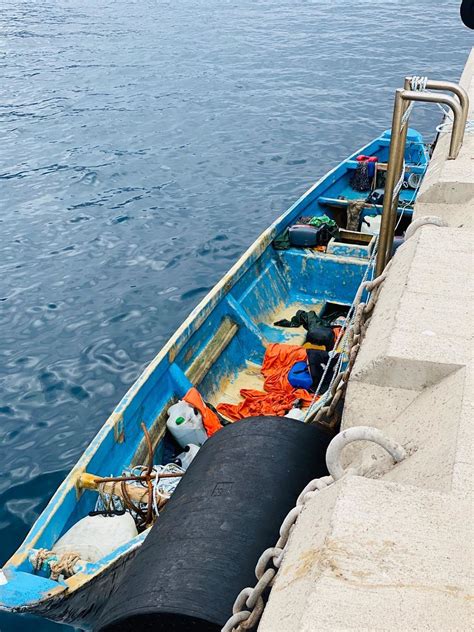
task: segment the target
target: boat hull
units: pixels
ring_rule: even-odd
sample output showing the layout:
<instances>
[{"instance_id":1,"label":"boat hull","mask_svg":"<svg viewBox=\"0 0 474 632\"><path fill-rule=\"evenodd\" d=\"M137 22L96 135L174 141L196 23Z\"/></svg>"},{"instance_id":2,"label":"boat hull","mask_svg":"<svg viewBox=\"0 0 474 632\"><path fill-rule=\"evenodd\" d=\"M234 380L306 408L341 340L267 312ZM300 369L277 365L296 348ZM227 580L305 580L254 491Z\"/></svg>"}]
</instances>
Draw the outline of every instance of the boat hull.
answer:
<instances>
[{"instance_id":1,"label":"boat hull","mask_svg":"<svg viewBox=\"0 0 474 632\"><path fill-rule=\"evenodd\" d=\"M159 455L166 426L166 412L169 406L184 396L191 386L197 386L204 399L214 404L227 401L242 388L258 388L259 372L255 370L262 362L268 343L302 344L296 332L275 327L274 321L289 316L298 309L319 309L332 302L350 305L368 266L368 248L355 244L336 244L331 254L304 249L274 250L272 243L290 224L303 215L322 215L357 194L350 187L351 176L357 154L376 155L387 160L390 140L386 133L356 152L317 182L265 231L193 311L127 392L57 491L18 550L3 568L5 583L0 582L0 608L16 612L26 612L87 628L96 619L127 565L143 542L145 536L141 534L106 558L64 581L56 582L34 573L29 559L32 549L50 549L62 534L95 507L96 492L81 488L80 479L85 472L108 477L111 472L120 474L125 467L146 462L147 444L141 428L143 422L146 426ZM406 161L410 162L426 160L421 138L415 131L409 137Z\"/></svg>"},{"instance_id":2,"label":"boat hull","mask_svg":"<svg viewBox=\"0 0 474 632\"><path fill-rule=\"evenodd\" d=\"M100 573L73 591L68 591L30 606L13 609L13 612L34 615L65 624L69 624L84 630L91 630L94 623L101 615L116 587L120 584L129 564L136 556L138 549L134 550L122 556Z\"/></svg>"}]
</instances>

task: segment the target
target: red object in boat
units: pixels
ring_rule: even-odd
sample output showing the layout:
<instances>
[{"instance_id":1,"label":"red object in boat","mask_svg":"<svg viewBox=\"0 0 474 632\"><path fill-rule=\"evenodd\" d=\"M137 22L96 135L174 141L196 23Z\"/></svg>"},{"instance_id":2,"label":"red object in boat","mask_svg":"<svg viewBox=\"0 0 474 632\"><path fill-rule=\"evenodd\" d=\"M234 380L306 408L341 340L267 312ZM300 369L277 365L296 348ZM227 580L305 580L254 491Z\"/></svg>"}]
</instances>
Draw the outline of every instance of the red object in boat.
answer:
<instances>
[{"instance_id":1,"label":"red object in boat","mask_svg":"<svg viewBox=\"0 0 474 632\"><path fill-rule=\"evenodd\" d=\"M356 156L356 161L361 162L378 162L378 157L376 156L370 156L362 155L363 154Z\"/></svg>"}]
</instances>

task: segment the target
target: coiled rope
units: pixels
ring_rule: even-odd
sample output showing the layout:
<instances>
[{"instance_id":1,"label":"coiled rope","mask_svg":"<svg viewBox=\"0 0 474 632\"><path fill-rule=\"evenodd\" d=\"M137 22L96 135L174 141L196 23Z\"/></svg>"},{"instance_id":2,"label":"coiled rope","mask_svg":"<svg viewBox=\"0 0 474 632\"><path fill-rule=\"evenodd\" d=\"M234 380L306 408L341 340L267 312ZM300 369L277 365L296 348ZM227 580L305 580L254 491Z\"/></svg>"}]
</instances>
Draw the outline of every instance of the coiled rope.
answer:
<instances>
[{"instance_id":1,"label":"coiled rope","mask_svg":"<svg viewBox=\"0 0 474 632\"><path fill-rule=\"evenodd\" d=\"M452 131L452 129L454 118L450 110L446 108L441 104L437 103L438 107L443 113L444 119L436 128L437 133L448 133ZM466 122L465 133L474 133L474 119L468 119Z\"/></svg>"},{"instance_id":2,"label":"coiled rope","mask_svg":"<svg viewBox=\"0 0 474 632\"><path fill-rule=\"evenodd\" d=\"M52 551L42 548L37 551L34 560L32 560L34 571L37 572L41 570L49 568L50 574L50 579L57 582L59 578L61 576L68 578L75 574L75 566L81 559L77 553L73 552L66 552L59 556Z\"/></svg>"},{"instance_id":3,"label":"coiled rope","mask_svg":"<svg viewBox=\"0 0 474 632\"><path fill-rule=\"evenodd\" d=\"M438 133L447 133L452 131L453 120L453 116L450 110L444 107L440 102L436 104L443 114L444 121L435 128ZM428 79L426 76L412 76L410 83L410 87L412 91L425 91ZM402 117L401 128L407 122L415 103L412 101ZM474 119L469 119L466 123L465 132L468 133L474 133Z\"/></svg>"}]
</instances>

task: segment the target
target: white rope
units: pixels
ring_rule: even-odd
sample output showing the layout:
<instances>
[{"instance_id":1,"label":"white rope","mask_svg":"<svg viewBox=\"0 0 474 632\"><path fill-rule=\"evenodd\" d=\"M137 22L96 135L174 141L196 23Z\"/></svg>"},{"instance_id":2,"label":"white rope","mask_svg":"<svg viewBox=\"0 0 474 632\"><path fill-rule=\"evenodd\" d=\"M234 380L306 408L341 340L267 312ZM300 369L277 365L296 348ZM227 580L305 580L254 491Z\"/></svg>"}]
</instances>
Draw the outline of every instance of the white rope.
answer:
<instances>
[{"instance_id":1,"label":"white rope","mask_svg":"<svg viewBox=\"0 0 474 632\"><path fill-rule=\"evenodd\" d=\"M425 91L428 77L424 76L412 76L410 83L410 87L412 91ZM412 101L402 117L401 121L401 125L400 132L404 126L408 121L415 102Z\"/></svg>"},{"instance_id":2,"label":"white rope","mask_svg":"<svg viewBox=\"0 0 474 632\"><path fill-rule=\"evenodd\" d=\"M157 517L159 516L158 499L170 498L179 483L181 479L180 477L160 478L159 474L169 474L176 473L180 474L184 473L184 469L173 463L169 463L165 465L159 465L152 467L155 473L155 477L153 480L153 508Z\"/></svg>"},{"instance_id":3,"label":"white rope","mask_svg":"<svg viewBox=\"0 0 474 632\"><path fill-rule=\"evenodd\" d=\"M442 103L437 103L438 107L443 113L444 117L444 121L435 128L438 133L447 133L452 131L453 120L453 116L450 110L443 107ZM466 123L465 129L465 133L474 133L474 119L468 119Z\"/></svg>"},{"instance_id":4,"label":"white rope","mask_svg":"<svg viewBox=\"0 0 474 632\"><path fill-rule=\"evenodd\" d=\"M405 234L405 240L410 239L416 232L419 228L425 225L431 225L439 227L447 227L448 223L443 219L437 216L424 216L416 219L409 225Z\"/></svg>"},{"instance_id":5,"label":"white rope","mask_svg":"<svg viewBox=\"0 0 474 632\"><path fill-rule=\"evenodd\" d=\"M403 159L403 161L400 178L399 179L394 188L392 196L392 205L395 200L397 196L398 196L404 182L405 170L406 166L405 159Z\"/></svg>"}]
</instances>

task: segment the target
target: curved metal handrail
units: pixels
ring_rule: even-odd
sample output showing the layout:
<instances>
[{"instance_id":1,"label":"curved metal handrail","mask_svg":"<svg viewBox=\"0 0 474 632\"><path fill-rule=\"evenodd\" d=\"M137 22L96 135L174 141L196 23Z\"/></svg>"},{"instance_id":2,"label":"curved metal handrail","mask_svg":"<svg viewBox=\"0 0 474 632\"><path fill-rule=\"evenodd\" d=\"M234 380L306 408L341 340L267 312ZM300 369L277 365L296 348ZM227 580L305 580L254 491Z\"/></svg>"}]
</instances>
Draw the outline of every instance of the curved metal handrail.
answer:
<instances>
[{"instance_id":1,"label":"curved metal handrail","mask_svg":"<svg viewBox=\"0 0 474 632\"><path fill-rule=\"evenodd\" d=\"M444 94L439 94L426 91L421 91L403 90L400 95L403 100L410 101L415 101L447 104L453 112L454 118L448 159L456 159L459 153L464 137L465 125L467 118L467 110L464 116L463 109L459 101L454 98Z\"/></svg>"},{"instance_id":2,"label":"curved metal handrail","mask_svg":"<svg viewBox=\"0 0 474 632\"><path fill-rule=\"evenodd\" d=\"M461 86L453 82L434 80L427 79L426 84L426 88L430 90L443 91L450 91L458 97L462 110L463 127L465 127L469 112L469 97L467 91ZM412 80L412 77L406 77L405 80L410 84ZM408 88L406 84L404 88Z\"/></svg>"},{"instance_id":3,"label":"curved metal handrail","mask_svg":"<svg viewBox=\"0 0 474 632\"><path fill-rule=\"evenodd\" d=\"M405 77L404 88L396 89L392 124L390 149L385 187L382 218L376 264L376 271L377 277L381 274L392 255L393 244L397 213L399 192L403 179L403 168L409 115L414 101L446 104L453 111L453 120L448 159L456 159L462 146L469 108L469 98L467 92L460 86L451 82L439 81L425 79L421 90L412 90L412 77ZM457 98L448 95L438 91L451 91ZM428 91L427 88L438 92Z\"/></svg>"}]
</instances>

